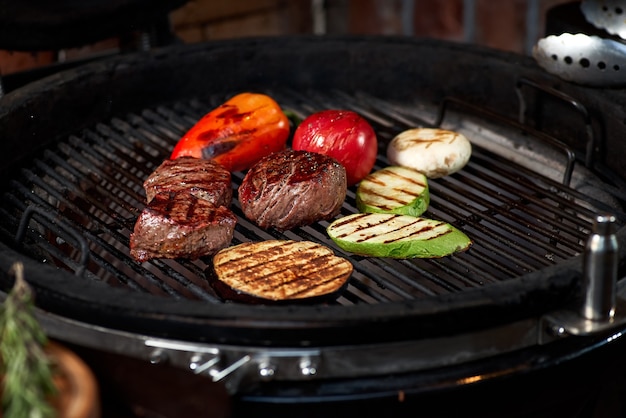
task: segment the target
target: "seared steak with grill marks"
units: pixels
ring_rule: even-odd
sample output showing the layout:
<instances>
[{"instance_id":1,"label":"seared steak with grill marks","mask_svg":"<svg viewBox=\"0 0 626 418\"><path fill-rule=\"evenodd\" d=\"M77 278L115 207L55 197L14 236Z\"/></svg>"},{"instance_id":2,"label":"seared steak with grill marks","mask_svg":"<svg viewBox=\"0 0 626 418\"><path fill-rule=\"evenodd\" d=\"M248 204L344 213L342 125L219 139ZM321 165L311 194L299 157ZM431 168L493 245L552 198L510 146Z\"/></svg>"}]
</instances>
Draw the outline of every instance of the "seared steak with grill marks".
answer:
<instances>
[{"instance_id":1,"label":"seared steak with grill marks","mask_svg":"<svg viewBox=\"0 0 626 418\"><path fill-rule=\"evenodd\" d=\"M233 192L230 172L218 163L209 160L187 157L174 160L165 160L145 181L143 185L146 191L147 200L149 203L158 192L177 192L187 190L195 196L211 202L216 206L229 206L232 199Z\"/></svg>"},{"instance_id":2,"label":"seared steak with grill marks","mask_svg":"<svg viewBox=\"0 0 626 418\"><path fill-rule=\"evenodd\" d=\"M191 191L182 189L176 192L161 192L156 194L140 215L135 224L134 230L130 237L130 254L136 261L142 262L155 258L181 258L196 259L202 256L211 255L230 244L232 239L237 219L230 209L223 206L216 206L207 200L200 198Z\"/></svg>"},{"instance_id":3,"label":"seared steak with grill marks","mask_svg":"<svg viewBox=\"0 0 626 418\"><path fill-rule=\"evenodd\" d=\"M346 195L347 184L345 168L333 158L317 153L303 151L285 150L270 155L262 159L247 172L238 191L240 203L245 216L262 228L274 227L280 231L310 224L319 220L331 219L339 213Z\"/></svg>"}]
</instances>

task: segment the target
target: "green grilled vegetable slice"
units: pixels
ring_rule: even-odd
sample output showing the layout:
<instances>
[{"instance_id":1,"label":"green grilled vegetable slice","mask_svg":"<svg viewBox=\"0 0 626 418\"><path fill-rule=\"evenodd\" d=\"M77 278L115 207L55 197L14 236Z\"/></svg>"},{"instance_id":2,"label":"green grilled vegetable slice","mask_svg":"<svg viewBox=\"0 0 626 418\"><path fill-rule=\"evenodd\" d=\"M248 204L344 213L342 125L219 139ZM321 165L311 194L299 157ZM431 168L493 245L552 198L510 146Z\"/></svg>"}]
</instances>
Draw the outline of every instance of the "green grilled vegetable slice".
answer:
<instances>
[{"instance_id":1,"label":"green grilled vegetable slice","mask_svg":"<svg viewBox=\"0 0 626 418\"><path fill-rule=\"evenodd\" d=\"M471 246L472 242L470 238L452 225L441 221L404 215L375 213L357 213L340 218L331 223L327 228L328 235L339 247L347 251L357 254L376 257L385 257L402 259L407 258L435 258L442 257L466 250Z\"/></svg>"},{"instance_id":2,"label":"green grilled vegetable slice","mask_svg":"<svg viewBox=\"0 0 626 418\"><path fill-rule=\"evenodd\" d=\"M370 174L359 183L356 194L356 204L359 212L376 213L393 213L414 216L418 216L425 212L428 207L430 200L428 184L426 176L418 171L409 168L398 166L389 166L374 172Z\"/></svg>"}]
</instances>

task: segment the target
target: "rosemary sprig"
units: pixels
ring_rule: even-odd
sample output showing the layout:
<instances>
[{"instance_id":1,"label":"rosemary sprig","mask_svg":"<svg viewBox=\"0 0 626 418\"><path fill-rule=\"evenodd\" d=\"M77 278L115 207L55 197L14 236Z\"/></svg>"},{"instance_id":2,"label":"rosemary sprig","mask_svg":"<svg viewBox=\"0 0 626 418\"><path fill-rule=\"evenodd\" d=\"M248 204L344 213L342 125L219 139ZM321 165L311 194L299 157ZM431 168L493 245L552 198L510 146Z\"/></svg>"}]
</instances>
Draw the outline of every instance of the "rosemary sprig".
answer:
<instances>
[{"instance_id":1,"label":"rosemary sprig","mask_svg":"<svg viewBox=\"0 0 626 418\"><path fill-rule=\"evenodd\" d=\"M55 416L55 411L49 402L50 398L56 391L53 381L53 372L52 365L43 348L48 340L34 314L33 292L23 277L23 264L18 262L12 266L11 273L15 275L15 283L4 302L0 307L0 376L3 376L0 388L2 395L2 410L5 418L46 418Z\"/></svg>"}]
</instances>

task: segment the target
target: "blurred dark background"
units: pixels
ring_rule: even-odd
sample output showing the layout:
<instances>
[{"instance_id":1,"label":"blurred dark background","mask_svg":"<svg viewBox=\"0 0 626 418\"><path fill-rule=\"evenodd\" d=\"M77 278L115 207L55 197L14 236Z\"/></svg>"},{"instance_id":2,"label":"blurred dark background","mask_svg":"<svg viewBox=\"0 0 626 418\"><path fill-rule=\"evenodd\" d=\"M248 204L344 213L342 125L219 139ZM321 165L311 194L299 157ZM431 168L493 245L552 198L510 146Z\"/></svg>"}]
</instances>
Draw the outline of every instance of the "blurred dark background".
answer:
<instances>
[{"instance_id":1,"label":"blurred dark background","mask_svg":"<svg viewBox=\"0 0 626 418\"><path fill-rule=\"evenodd\" d=\"M503 1L481 0L238 0L191 0L167 15L170 30L178 42L191 43L235 37L307 34L379 34L427 37L472 43L524 54L528 54L534 44L543 34L546 10L568 0L513 0ZM5 75L41 66L80 59L96 54L116 53L123 48L119 37L112 37L77 47L57 50L27 51L0 49L0 75Z\"/></svg>"}]
</instances>

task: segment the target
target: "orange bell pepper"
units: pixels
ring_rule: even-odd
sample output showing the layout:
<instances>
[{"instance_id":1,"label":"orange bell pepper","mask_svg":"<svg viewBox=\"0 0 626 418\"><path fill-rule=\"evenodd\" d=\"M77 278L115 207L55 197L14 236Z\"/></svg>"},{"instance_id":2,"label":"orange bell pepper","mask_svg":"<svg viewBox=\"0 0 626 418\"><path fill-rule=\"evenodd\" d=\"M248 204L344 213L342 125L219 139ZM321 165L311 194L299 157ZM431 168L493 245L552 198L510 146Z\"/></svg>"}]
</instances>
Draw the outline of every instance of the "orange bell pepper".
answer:
<instances>
[{"instance_id":1,"label":"orange bell pepper","mask_svg":"<svg viewBox=\"0 0 626 418\"><path fill-rule=\"evenodd\" d=\"M270 97L264 94L248 93L242 93L233 97L205 115L182 137L176 145L170 157L172 159L187 156L214 160L222 165L231 172L245 170L265 156L285 148L290 129L289 120L278 104Z\"/></svg>"}]
</instances>

